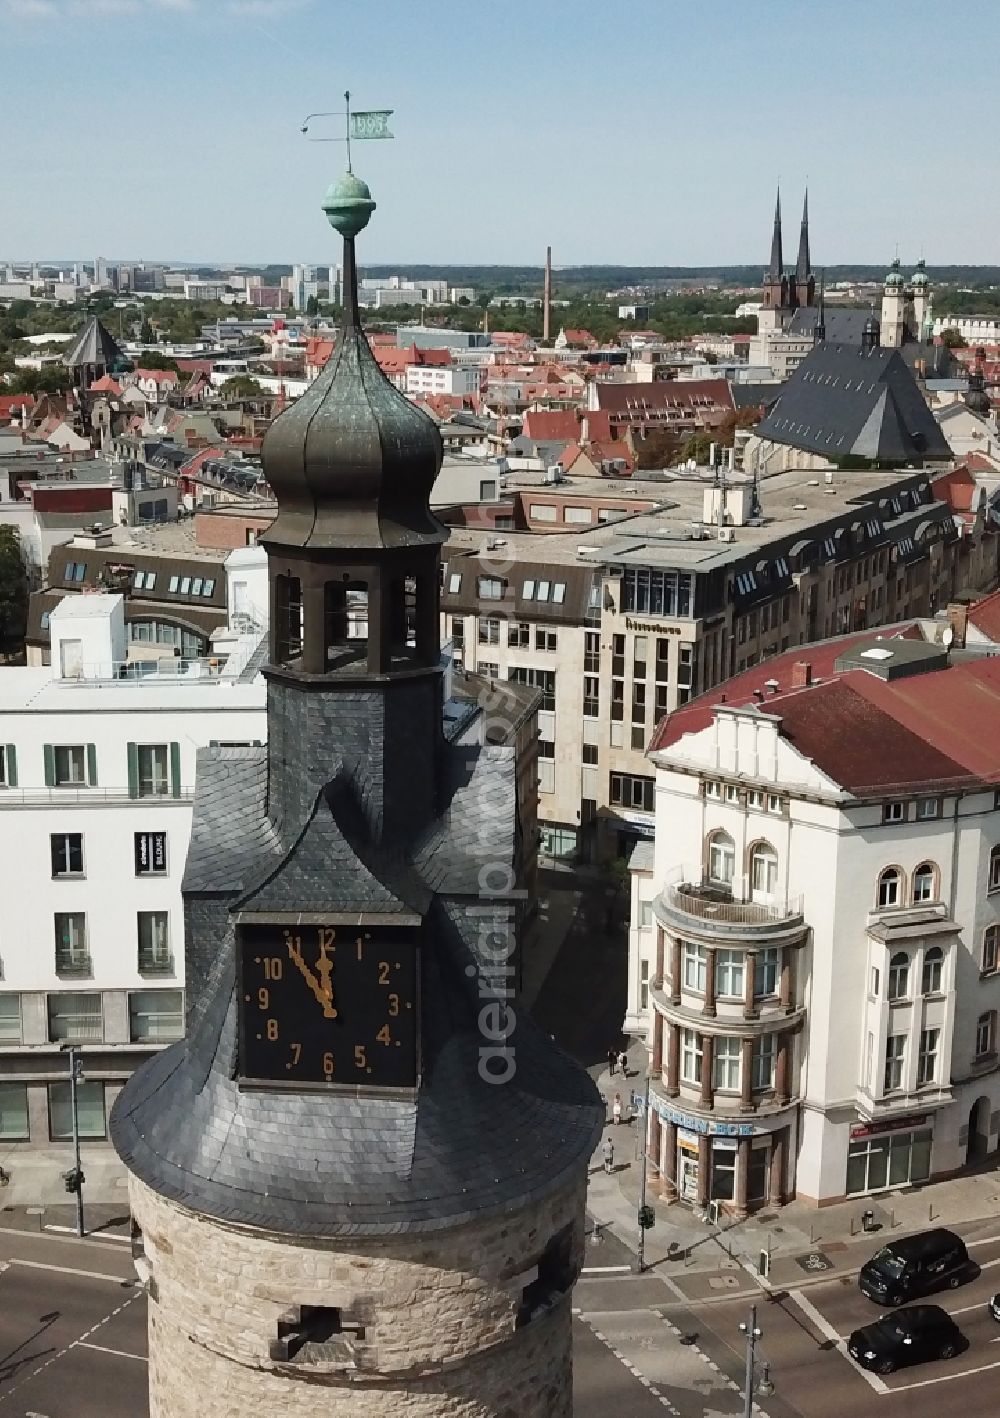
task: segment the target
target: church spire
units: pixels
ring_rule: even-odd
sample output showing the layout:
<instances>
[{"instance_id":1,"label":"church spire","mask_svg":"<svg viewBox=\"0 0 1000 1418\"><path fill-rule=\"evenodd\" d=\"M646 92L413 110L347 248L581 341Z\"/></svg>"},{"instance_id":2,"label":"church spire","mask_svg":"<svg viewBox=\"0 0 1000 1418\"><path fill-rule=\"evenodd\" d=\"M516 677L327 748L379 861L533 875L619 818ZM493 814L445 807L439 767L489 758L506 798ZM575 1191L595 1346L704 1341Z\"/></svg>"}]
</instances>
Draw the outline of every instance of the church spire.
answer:
<instances>
[{"instance_id":1,"label":"church spire","mask_svg":"<svg viewBox=\"0 0 1000 1418\"><path fill-rule=\"evenodd\" d=\"M780 192L780 187L777 192L768 280L772 283L781 283L783 272L782 231Z\"/></svg>"},{"instance_id":2,"label":"church spire","mask_svg":"<svg viewBox=\"0 0 1000 1418\"><path fill-rule=\"evenodd\" d=\"M808 216L808 189L805 190L796 271L796 282L801 283L807 280L811 273L811 267L809 243Z\"/></svg>"},{"instance_id":3,"label":"church spire","mask_svg":"<svg viewBox=\"0 0 1000 1418\"><path fill-rule=\"evenodd\" d=\"M808 189L805 190L798 252L793 284L794 304L799 307L812 307L815 299L815 279L812 272L809 239Z\"/></svg>"}]
</instances>

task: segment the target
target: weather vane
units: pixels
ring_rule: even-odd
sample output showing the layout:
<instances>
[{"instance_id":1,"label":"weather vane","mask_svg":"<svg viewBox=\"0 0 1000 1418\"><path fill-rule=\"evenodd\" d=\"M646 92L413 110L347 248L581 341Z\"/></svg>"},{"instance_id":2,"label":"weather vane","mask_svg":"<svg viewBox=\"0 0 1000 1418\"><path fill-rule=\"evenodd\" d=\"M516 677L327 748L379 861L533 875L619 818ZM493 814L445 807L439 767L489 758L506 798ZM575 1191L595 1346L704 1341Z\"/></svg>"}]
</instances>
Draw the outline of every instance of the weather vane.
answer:
<instances>
[{"instance_id":1,"label":"weather vane","mask_svg":"<svg viewBox=\"0 0 1000 1418\"><path fill-rule=\"evenodd\" d=\"M307 115L300 130L305 134L309 131L309 124L313 119L344 116L346 121L344 138L309 138L314 142L346 142L347 152L347 171L352 173L351 158L351 140L393 139L394 135L389 131L388 122L394 110L373 110L352 112L350 106L350 92L346 91L344 96L346 107L344 111L319 112Z\"/></svg>"}]
</instances>

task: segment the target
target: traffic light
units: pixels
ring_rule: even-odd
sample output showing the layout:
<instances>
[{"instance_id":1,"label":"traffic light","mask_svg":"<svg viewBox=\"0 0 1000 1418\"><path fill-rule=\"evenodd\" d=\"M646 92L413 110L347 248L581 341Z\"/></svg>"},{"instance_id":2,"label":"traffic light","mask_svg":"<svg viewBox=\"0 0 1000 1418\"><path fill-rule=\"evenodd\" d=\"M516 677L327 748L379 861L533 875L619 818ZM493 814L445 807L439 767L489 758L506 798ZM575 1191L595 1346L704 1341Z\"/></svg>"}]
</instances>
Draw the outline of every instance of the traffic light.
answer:
<instances>
[{"instance_id":1,"label":"traffic light","mask_svg":"<svg viewBox=\"0 0 1000 1418\"><path fill-rule=\"evenodd\" d=\"M655 1212L653 1207L649 1205L644 1205L639 1208L638 1213L638 1225L641 1230L645 1230L653 1228L655 1224Z\"/></svg>"},{"instance_id":2,"label":"traffic light","mask_svg":"<svg viewBox=\"0 0 1000 1418\"><path fill-rule=\"evenodd\" d=\"M64 1183L65 1190L70 1193L77 1193L81 1191L85 1178L81 1168L73 1168L62 1174Z\"/></svg>"}]
</instances>

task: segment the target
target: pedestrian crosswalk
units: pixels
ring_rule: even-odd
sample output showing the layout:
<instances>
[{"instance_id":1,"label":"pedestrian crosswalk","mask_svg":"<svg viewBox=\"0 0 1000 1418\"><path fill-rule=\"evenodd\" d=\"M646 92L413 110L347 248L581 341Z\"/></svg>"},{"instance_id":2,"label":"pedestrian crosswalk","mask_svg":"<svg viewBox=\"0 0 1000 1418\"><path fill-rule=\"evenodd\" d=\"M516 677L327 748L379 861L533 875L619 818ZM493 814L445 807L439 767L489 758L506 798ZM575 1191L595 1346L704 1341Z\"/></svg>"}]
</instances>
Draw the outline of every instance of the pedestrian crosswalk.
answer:
<instances>
[{"instance_id":1,"label":"pedestrian crosswalk","mask_svg":"<svg viewBox=\"0 0 1000 1418\"><path fill-rule=\"evenodd\" d=\"M672 1418L734 1418L743 1413L743 1398L737 1385L694 1343L685 1343L678 1328L652 1308L623 1311L576 1311L579 1317L632 1375L639 1380ZM767 1416L754 1406L760 1418Z\"/></svg>"}]
</instances>

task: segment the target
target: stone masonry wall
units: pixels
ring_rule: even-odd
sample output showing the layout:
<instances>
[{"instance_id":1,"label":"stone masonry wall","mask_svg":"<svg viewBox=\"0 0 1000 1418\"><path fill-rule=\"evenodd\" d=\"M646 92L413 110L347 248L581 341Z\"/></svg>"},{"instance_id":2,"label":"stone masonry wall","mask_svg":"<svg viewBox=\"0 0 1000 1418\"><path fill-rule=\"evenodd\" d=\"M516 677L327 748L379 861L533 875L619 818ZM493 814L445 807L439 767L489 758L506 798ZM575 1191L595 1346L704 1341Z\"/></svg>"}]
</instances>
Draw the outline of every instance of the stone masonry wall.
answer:
<instances>
[{"instance_id":1,"label":"stone masonry wall","mask_svg":"<svg viewBox=\"0 0 1000 1418\"><path fill-rule=\"evenodd\" d=\"M132 1212L141 1226L152 1273L149 1329L151 1418L244 1418L255 1413L300 1418L572 1418L571 1312L569 1295L519 1330L514 1327L525 1277L556 1233L572 1227L572 1270L575 1278L583 1257L585 1179L516 1216L463 1226L428 1238L401 1237L378 1241L300 1241L227 1226L170 1203L131 1177ZM280 1314L296 1304L336 1306L363 1322L366 1335L356 1345L354 1366L273 1362L268 1354Z\"/></svg>"}]
</instances>

